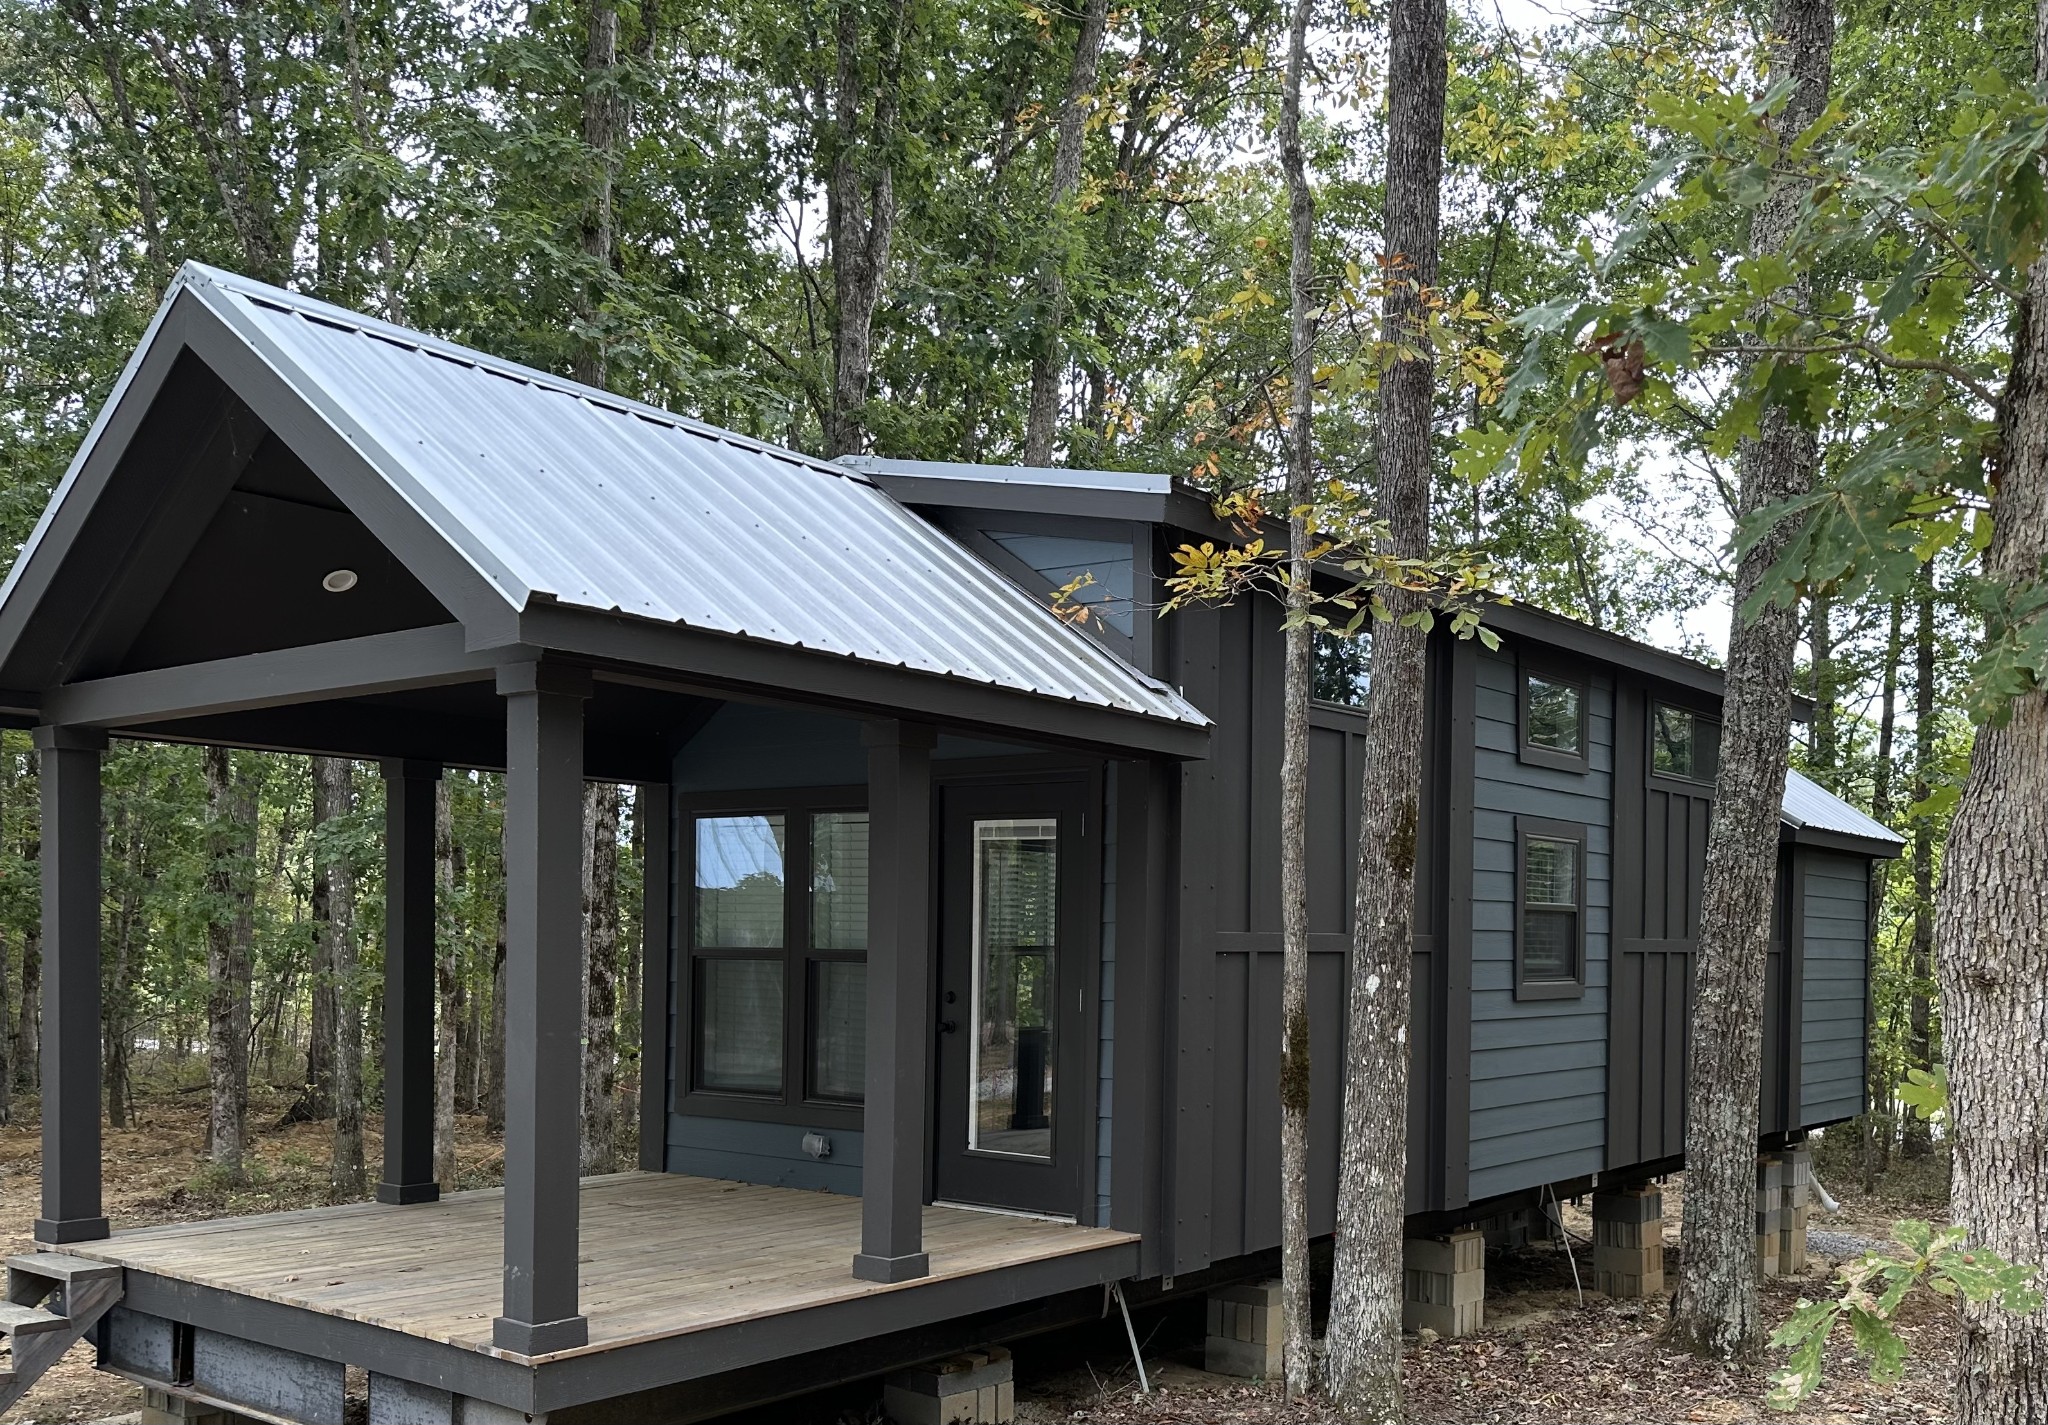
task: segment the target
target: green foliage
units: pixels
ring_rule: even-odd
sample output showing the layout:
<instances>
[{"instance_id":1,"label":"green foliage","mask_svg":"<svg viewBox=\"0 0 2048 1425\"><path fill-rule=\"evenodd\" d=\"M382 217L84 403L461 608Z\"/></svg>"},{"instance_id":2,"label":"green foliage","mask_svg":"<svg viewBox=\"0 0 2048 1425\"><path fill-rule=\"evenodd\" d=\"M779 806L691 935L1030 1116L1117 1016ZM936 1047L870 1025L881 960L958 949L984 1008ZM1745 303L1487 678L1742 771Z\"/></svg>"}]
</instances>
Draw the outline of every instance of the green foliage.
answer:
<instances>
[{"instance_id":1,"label":"green foliage","mask_svg":"<svg viewBox=\"0 0 2048 1425\"><path fill-rule=\"evenodd\" d=\"M1991 1302L2018 1315L2040 1308L2043 1297L2034 1284L2039 1267L2009 1263L1986 1249L1967 1246L1968 1230L1960 1226L1935 1227L1924 1221L1908 1220L1893 1224L1894 1241L1905 1251L1898 1255L1871 1254L1840 1269L1838 1295L1818 1302L1802 1299L1771 1339L1772 1347L1787 1352L1786 1365L1775 1375L1766 1401L1774 1410L1794 1410L1822 1381L1825 1346L1839 1324L1847 1320L1856 1354L1868 1363L1870 1378L1879 1385L1897 1382L1903 1371L1907 1345L1894 1326L1899 1308L1915 1288L1976 1303Z\"/></svg>"}]
</instances>

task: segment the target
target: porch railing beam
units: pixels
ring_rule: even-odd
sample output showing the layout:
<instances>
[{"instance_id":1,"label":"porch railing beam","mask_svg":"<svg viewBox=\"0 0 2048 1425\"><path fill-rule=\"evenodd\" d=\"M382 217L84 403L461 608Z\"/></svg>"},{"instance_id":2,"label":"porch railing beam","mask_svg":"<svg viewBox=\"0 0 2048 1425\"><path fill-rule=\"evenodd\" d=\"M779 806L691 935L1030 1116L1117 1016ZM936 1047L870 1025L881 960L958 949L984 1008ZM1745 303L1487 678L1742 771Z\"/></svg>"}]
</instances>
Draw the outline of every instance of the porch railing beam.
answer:
<instances>
[{"instance_id":1,"label":"porch railing beam","mask_svg":"<svg viewBox=\"0 0 2048 1425\"><path fill-rule=\"evenodd\" d=\"M445 624L65 684L43 696L41 712L45 722L84 727L114 728L348 697L358 697L489 678L507 650L469 652L461 624Z\"/></svg>"},{"instance_id":2,"label":"porch railing beam","mask_svg":"<svg viewBox=\"0 0 2048 1425\"><path fill-rule=\"evenodd\" d=\"M929 727L892 720L867 723L862 734L868 750L870 855L861 1249L852 1263L855 1277L876 1282L897 1282L929 1275L929 1259L922 1246L922 1217L929 1129L927 1099L929 1052L933 1029L930 915L932 786L930 760L935 738Z\"/></svg>"},{"instance_id":3,"label":"porch railing beam","mask_svg":"<svg viewBox=\"0 0 2048 1425\"><path fill-rule=\"evenodd\" d=\"M496 1347L529 1356L586 1345L588 1325L578 1309L579 1226L583 764L584 704L592 689L588 671L539 662L517 662L499 668L497 685L507 707L507 761L505 826L507 933L505 977L507 1043L519 1047L506 1064L505 1185L503 1311L492 1329Z\"/></svg>"},{"instance_id":4,"label":"porch railing beam","mask_svg":"<svg viewBox=\"0 0 2048 1425\"><path fill-rule=\"evenodd\" d=\"M102 1207L101 1152L101 914L102 758L106 737L97 730L45 725L36 729L33 740L40 754L43 958L41 1067L42 1085L42 1208L32 1232L37 1243L56 1245L107 1238L110 1229Z\"/></svg>"},{"instance_id":5,"label":"porch railing beam","mask_svg":"<svg viewBox=\"0 0 2048 1425\"><path fill-rule=\"evenodd\" d=\"M388 761L381 765L386 788L385 1092L383 1175L376 1192L379 1201L396 1205L432 1202L440 1197L433 1164L436 921L435 838L436 786L443 773L438 762Z\"/></svg>"}]
</instances>

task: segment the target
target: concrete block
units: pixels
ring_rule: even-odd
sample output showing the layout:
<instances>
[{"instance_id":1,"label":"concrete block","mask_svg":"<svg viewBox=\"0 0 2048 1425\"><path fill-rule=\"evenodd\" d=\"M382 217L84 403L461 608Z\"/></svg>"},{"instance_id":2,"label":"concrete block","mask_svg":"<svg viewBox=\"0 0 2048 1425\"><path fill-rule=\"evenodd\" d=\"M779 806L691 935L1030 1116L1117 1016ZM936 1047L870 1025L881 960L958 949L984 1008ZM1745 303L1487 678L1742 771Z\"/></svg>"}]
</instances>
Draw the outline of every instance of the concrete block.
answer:
<instances>
[{"instance_id":1,"label":"concrete block","mask_svg":"<svg viewBox=\"0 0 2048 1425\"><path fill-rule=\"evenodd\" d=\"M1484 1272L1485 1235L1474 1229L1451 1234L1443 1238L1407 1239L1404 1243L1404 1265L1407 1269L1441 1273Z\"/></svg>"},{"instance_id":2,"label":"concrete block","mask_svg":"<svg viewBox=\"0 0 2048 1425\"><path fill-rule=\"evenodd\" d=\"M1596 1273L1608 1272L1639 1276L1662 1274L1664 1260L1664 1250L1661 1242L1650 1246L1632 1248L1596 1247L1594 1253L1594 1269Z\"/></svg>"},{"instance_id":3,"label":"concrete block","mask_svg":"<svg viewBox=\"0 0 2048 1425\"><path fill-rule=\"evenodd\" d=\"M884 1387L884 1409L896 1425L1002 1425L1014 1418L1013 1362L1007 1349L994 1347L963 1353L898 1372L887 1378Z\"/></svg>"},{"instance_id":4,"label":"concrete block","mask_svg":"<svg viewBox=\"0 0 2048 1425\"><path fill-rule=\"evenodd\" d=\"M1276 1380L1282 1377L1284 1369L1284 1343L1281 1339L1259 1342L1210 1336L1205 1340L1204 1367L1209 1373L1258 1380Z\"/></svg>"},{"instance_id":5,"label":"concrete block","mask_svg":"<svg viewBox=\"0 0 2048 1425\"><path fill-rule=\"evenodd\" d=\"M1603 1222L1631 1224L1645 1224L1653 1221L1661 1223L1664 1215L1660 1190L1654 1187L1640 1187L1615 1191L1595 1191L1592 1200L1592 1216L1596 1224Z\"/></svg>"},{"instance_id":6,"label":"concrete block","mask_svg":"<svg viewBox=\"0 0 2048 1425\"><path fill-rule=\"evenodd\" d=\"M1433 1330L1440 1338L1453 1339L1475 1334L1484 1328L1484 1301L1475 1301L1468 1304L1431 1304L1403 1301L1403 1330L1412 1333L1418 1333L1424 1329Z\"/></svg>"},{"instance_id":7,"label":"concrete block","mask_svg":"<svg viewBox=\"0 0 2048 1425\"><path fill-rule=\"evenodd\" d=\"M1595 1290L1612 1298L1638 1299L1664 1295L1664 1275L1661 1268L1653 1272L1633 1273L1622 1271L1603 1270L1596 1267L1594 1275Z\"/></svg>"}]
</instances>

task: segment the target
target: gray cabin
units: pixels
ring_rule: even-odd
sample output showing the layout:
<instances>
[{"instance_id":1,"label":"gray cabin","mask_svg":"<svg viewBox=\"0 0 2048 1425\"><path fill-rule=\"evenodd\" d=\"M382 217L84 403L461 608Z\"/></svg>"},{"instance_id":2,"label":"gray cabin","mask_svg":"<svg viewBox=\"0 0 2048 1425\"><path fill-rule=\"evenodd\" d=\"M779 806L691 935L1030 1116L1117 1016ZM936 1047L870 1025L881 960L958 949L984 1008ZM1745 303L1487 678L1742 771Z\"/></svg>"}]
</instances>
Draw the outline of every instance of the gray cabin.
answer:
<instances>
[{"instance_id":1,"label":"gray cabin","mask_svg":"<svg viewBox=\"0 0 2048 1425\"><path fill-rule=\"evenodd\" d=\"M687 1420L1097 1316L1112 1285L1137 1307L1269 1275L1278 1241L1278 618L1257 603L1154 617L1171 548L1227 535L1199 492L1166 476L859 460L830 465L223 272L184 268L0 593L0 711L42 749L45 930L42 1252L12 1263L13 1297L60 1319L16 1340L15 1399L49 1348L92 1332L104 1367L143 1382L157 1405L323 1425L343 1419L345 1367L367 1370L371 1422ZM1408 1197L1418 1243L1512 1232L1555 1197L1632 1191L1681 1166L1689 972L1718 739L1716 670L1531 608L1492 614L1503 647L1433 642L1414 965ZM111 1231L100 1200L100 754L110 735L344 756L381 763L387 804L384 1160L376 1202L222 1222ZM1862 1110L1872 862L1898 853L1899 838L1795 773L1785 799L1759 1150L1777 1151ZM434 781L450 766L507 773L507 1119L503 1191L440 1195L431 1178ZM578 1180L580 829L584 779L624 782L672 813L647 828L640 1171ZM1353 647L1319 651L1312 821L1315 1232L1332 1231L1355 802L1369 671ZM1092 616L1078 628L1047 605L1080 572Z\"/></svg>"}]
</instances>

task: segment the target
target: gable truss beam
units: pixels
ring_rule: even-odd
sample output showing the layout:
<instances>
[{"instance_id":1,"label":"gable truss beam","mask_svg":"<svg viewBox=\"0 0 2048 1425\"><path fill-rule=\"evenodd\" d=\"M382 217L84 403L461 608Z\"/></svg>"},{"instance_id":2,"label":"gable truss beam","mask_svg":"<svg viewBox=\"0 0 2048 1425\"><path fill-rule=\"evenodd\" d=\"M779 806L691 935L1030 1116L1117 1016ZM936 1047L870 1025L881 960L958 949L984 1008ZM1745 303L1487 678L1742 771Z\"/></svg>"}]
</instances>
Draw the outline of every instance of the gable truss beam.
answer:
<instances>
[{"instance_id":1,"label":"gable truss beam","mask_svg":"<svg viewBox=\"0 0 2048 1425\"><path fill-rule=\"evenodd\" d=\"M69 726L113 728L485 680L507 656L507 649L469 652L461 624L448 624L65 684L44 696L41 710L44 721Z\"/></svg>"}]
</instances>

